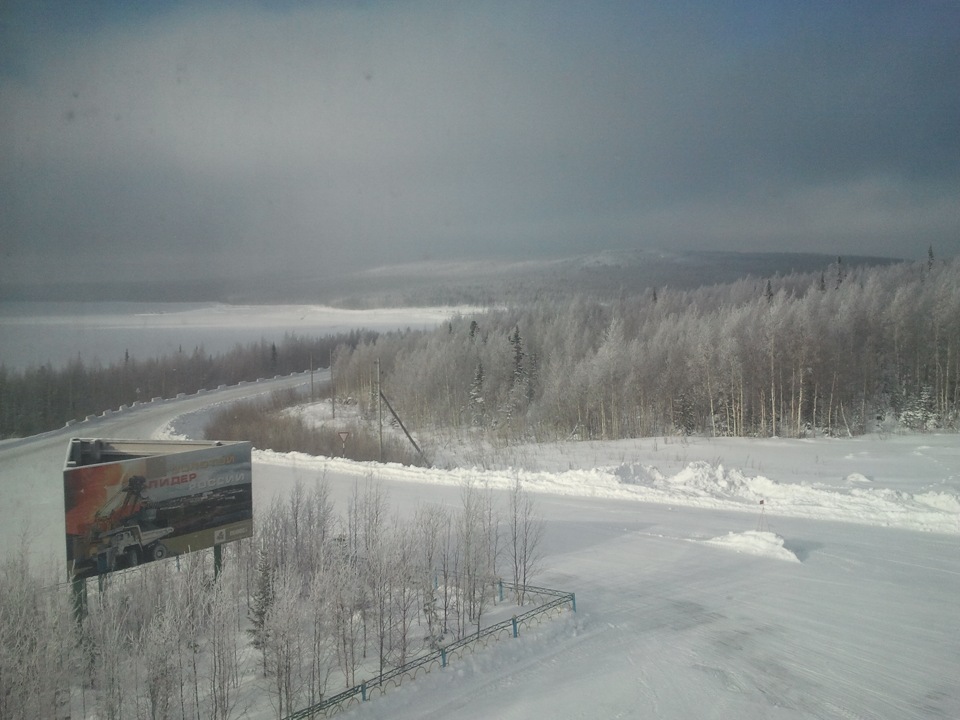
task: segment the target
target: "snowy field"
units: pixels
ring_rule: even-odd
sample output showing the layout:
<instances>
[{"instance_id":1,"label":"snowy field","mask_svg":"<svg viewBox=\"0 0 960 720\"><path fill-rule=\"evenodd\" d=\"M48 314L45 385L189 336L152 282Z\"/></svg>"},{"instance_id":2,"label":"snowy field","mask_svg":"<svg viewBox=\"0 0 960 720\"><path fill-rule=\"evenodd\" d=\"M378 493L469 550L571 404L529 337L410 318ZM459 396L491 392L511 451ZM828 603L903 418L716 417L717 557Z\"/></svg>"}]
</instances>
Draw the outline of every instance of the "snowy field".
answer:
<instances>
[{"instance_id":1,"label":"snowy field","mask_svg":"<svg viewBox=\"0 0 960 720\"><path fill-rule=\"evenodd\" d=\"M443 438L420 438L440 469L390 467L391 480L460 485L467 476L491 487L507 489L518 475L530 491L569 496L584 496L733 511L811 519L830 520L960 535L960 444L956 435L877 435L848 439L823 438L806 440L733 438L668 437L602 442L573 442L493 447L467 435ZM300 414L315 427L334 432L328 402L301 407ZM276 457L268 453L261 456L277 463L307 463L305 456ZM336 460L322 461L321 466L348 475L353 464L341 469ZM352 422L349 407L337 410L341 422Z\"/></svg>"},{"instance_id":2,"label":"snowy field","mask_svg":"<svg viewBox=\"0 0 960 720\"><path fill-rule=\"evenodd\" d=\"M539 584L577 593L577 610L418 679L347 712L349 718L904 718L960 718L960 449L955 435L925 435L803 440L659 438L603 443L570 443L493 449L467 439L432 441L445 469L408 468L256 451L257 504L301 481L307 484L325 475L343 503L355 483L371 476L383 483L395 512L409 513L421 503L457 505L463 481L504 490L517 475L535 493L547 526L545 567ZM326 403L301 410L320 425L330 420Z\"/></svg>"},{"instance_id":3,"label":"snowy field","mask_svg":"<svg viewBox=\"0 0 960 720\"><path fill-rule=\"evenodd\" d=\"M345 497L356 480L370 474L384 482L396 511L408 512L422 502L458 503L459 484L467 477L494 488L505 487L517 473L535 491L548 528L542 585L576 592L578 611L412 682L349 712L347 718L891 718L958 718L960 714L960 462L955 435L805 441L666 439L528 447L505 450L486 460L487 470L471 464L444 470L383 467L291 454L257 453L259 501L293 483L325 475ZM448 446L448 461L477 449Z\"/></svg>"}]
</instances>

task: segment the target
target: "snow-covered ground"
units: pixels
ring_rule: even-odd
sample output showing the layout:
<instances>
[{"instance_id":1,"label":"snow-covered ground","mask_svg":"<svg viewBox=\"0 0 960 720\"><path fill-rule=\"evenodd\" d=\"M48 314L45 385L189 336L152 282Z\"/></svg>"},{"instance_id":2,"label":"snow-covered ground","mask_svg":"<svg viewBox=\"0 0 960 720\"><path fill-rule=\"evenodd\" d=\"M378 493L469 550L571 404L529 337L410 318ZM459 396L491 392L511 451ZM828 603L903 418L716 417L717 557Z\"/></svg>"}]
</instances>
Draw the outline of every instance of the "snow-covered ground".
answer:
<instances>
[{"instance_id":1,"label":"snow-covered ground","mask_svg":"<svg viewBox=\"0 0 960 720\"><path fill-rule=\"evenodd\" d=\"M578 611L550 621L389 692L345 713L348 718L888 718L960 718L960 444L953 435L906 435L814 440L672 438L491 448L469 438L432 440L445 469L414 468L256 451L257 504L293 485L326 476L343 503L356 481L373 476L385 486L393 509L405 514L426 501L456 506L465 479L498 492L518 477L534 492L547 525L545 568L539 583L576 593ZM300 410L331 433L328 404Z\"/></svg>"},{"instance_id":2,"label":"snow-covered ground","mask_svg":"<svg viewBox=\"0 0 960 720\"><path fill-rule=\"evenodd\" d=\"M395 482L458 485L470 476L491 487L507 489L518 476L529 490L560 495L594 497L744 512L760 518L760 512L783 517L829 520L960 535L960 443L955 435L873 436L845 439L822 438L813 440L665 437L607 442L570 442L493 448L470 436L420 439L435 452L437 469L391 467L384 472ZM318 461L303 456L263 453L261 459L279 464L311 465L340 475L368 473L365 466L333 459ZM328 401L300 408L300 414L315 426L335 433ZM352 422L351 407L339 406L340 422Z\"/></svg>"},{"instance_id":3,"label":"snow-covered ground","mask_svg":"<svg viewBox=\"0 0 960 720\"><path fill-rule=\"evenodd\" d=\"M458 503L459 484L466 478L494 488L503 487L517 474L535 491L548 527L543 585L576 592L578 610L394 690L346 713L350 718L629 718L960 718L960 515L957 504L960 457L954 435L830 440L654 440L527 447L503 453L512 463L438 470L385 467L292 454L256 453L260 500L290 484L325 475L344 498L356 479L371 474L385 484L395 510L406 513L422 502Z\"/></svg>"},{"instance_id":4,"label":"snow-covered ground","mask_svg":"<svg viewBox=\"0 0 960 720\"><path fill-rule=\"evenodd\" d=\"M906 435L849 439L781 440L647 438L631 441L490 448L469 439L433 441L445 468L425 469L258 451L254 461L255 508L301 481L308 486L325 475L341 508L358 479L377 478L388 493L391 510L406 514L422 503L460 504L460 485L466 478L499 492L518 475L535 495L546 524L544 568L538 583L576 593L578 610L524 631L519 640L505 639L346 712L347 718L743 718L960 718L960 454L956 435ZM57 469L62 466L66 435L0 449L0 524L8 542L25 533L35 554L62 557L62 497ZM117 437L171 435L178 402L193 411L204 402L200 396L104 418L89 432Z\"/></svg>"},{"instance_id":5,"label":"snow-covered ground","mask_svg":"<svg viewBox=\"0 0 960 720\"><path fill-rule=\"evenodd\" d=\"M506 639L346 712L345 718L531 718L790 718L886 718L893 720L960 717L960 439L952 435L894 435L844 439L769 439L649 438L628 441L495 447L468 436L421 438L437 461L437 469L422 469L257 451L254 463L255 508L301 481L308 486L324 475L342 504L358 480L372 476L382 483L394 511L407 514L422 503L460 504L460 485L466 478L499 492L519 476L535 494L546 528L541 585L576 592L578 610L524 631L518 640ZM0 444L0 537L4 553L15 552L22 536L34 557L63 563L62 465L68 434L107 437L169 436L178 407L192 411L206 402L202 396L119 413L40 439ZM122 350L125 332L177 334L169 325L189 317L199 338L232 323L207 307L174 317L124 317L112 340ZM102 328L97 320L64 340L85 342ZM279 324L291 317L289 307L261 322ZM324 406L303 410L323 423ZM210 403L226 396L211 392ZM45 330L57 337L59 325Z\"/></svg>"}]
</instances>

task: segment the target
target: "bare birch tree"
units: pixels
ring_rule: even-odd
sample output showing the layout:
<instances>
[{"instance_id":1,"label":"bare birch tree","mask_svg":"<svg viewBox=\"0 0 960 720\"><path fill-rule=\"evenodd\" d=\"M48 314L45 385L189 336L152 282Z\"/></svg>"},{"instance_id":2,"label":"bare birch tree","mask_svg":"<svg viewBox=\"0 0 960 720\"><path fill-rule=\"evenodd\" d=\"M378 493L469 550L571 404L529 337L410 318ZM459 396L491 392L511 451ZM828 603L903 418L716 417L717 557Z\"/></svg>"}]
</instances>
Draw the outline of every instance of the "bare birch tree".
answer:
<instances>
[{"instance_id":1,"label":"bare birch tree","mask_svg":"<svg viewBox=\"0 0 960 720\"><path fill-rule=\"evenodd\" d=\"M539 568L541 560L541 543L545 526L543 520L537 516L535 499L523 488L520 476L516 475L509 495L508 528L510 543L508 549L511 555L511 560L517 605L523 605L525 598L525 587Z\"/></svg>"},{"instance_id":2,"label":"bare birch tree","mask_svg":"<svg viewBox=\"0 0 960 720\"><path fill-rule=\"evenodd\" d=\"M269 679L268 686L279 719L296 710L302 685L301 670L304 656L303 639L303 627L304 603L301 595L302 581L289 567L281 569L274 581L274 600L266 613L265 624L265 653Z\"/></svg>"}]
</instances>

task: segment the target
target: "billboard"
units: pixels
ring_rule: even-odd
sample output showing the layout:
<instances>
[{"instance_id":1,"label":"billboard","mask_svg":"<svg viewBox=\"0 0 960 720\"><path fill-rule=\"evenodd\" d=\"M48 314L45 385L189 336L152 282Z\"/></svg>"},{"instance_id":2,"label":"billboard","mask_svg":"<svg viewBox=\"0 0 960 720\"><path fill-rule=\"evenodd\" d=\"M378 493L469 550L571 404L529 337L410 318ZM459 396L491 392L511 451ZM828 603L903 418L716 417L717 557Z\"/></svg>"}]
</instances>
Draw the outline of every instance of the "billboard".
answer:
<instances>
[{"instance_id":1,"label":"billboard","mask_svg":"<svg viewBox=\"0 0 960 720\"><path fill-rule=\"evenodd\" d=\"M71 439L63 472L65 507L66 553L69 573L79 578L97 575L182 553L193 551L252 536L252 482L251 443L242 442L151 441L83 439Z\"/></svg>"}]
</instances>

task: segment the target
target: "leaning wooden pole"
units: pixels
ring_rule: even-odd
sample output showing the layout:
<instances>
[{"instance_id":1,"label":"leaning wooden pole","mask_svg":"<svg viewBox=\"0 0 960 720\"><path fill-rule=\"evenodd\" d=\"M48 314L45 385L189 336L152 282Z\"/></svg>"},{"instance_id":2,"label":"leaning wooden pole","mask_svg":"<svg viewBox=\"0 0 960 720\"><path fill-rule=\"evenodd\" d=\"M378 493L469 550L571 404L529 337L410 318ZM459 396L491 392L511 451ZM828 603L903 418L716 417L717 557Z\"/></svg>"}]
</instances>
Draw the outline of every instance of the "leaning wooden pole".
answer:
<instances>
[{"instance_id":1,"label":"leaning wooden pole","mask_svg":"<svg viewBox=\"0 0 960 720\"><path fill-rule=\"evenodd\" d=\"M402 421L394 410L384 394L383 394L381 390L380 395L381 400L386 404L390 412L405 434L408 439L421 457L423 457L423 452L407 430Z\"/></svg>"}]
</instances>

